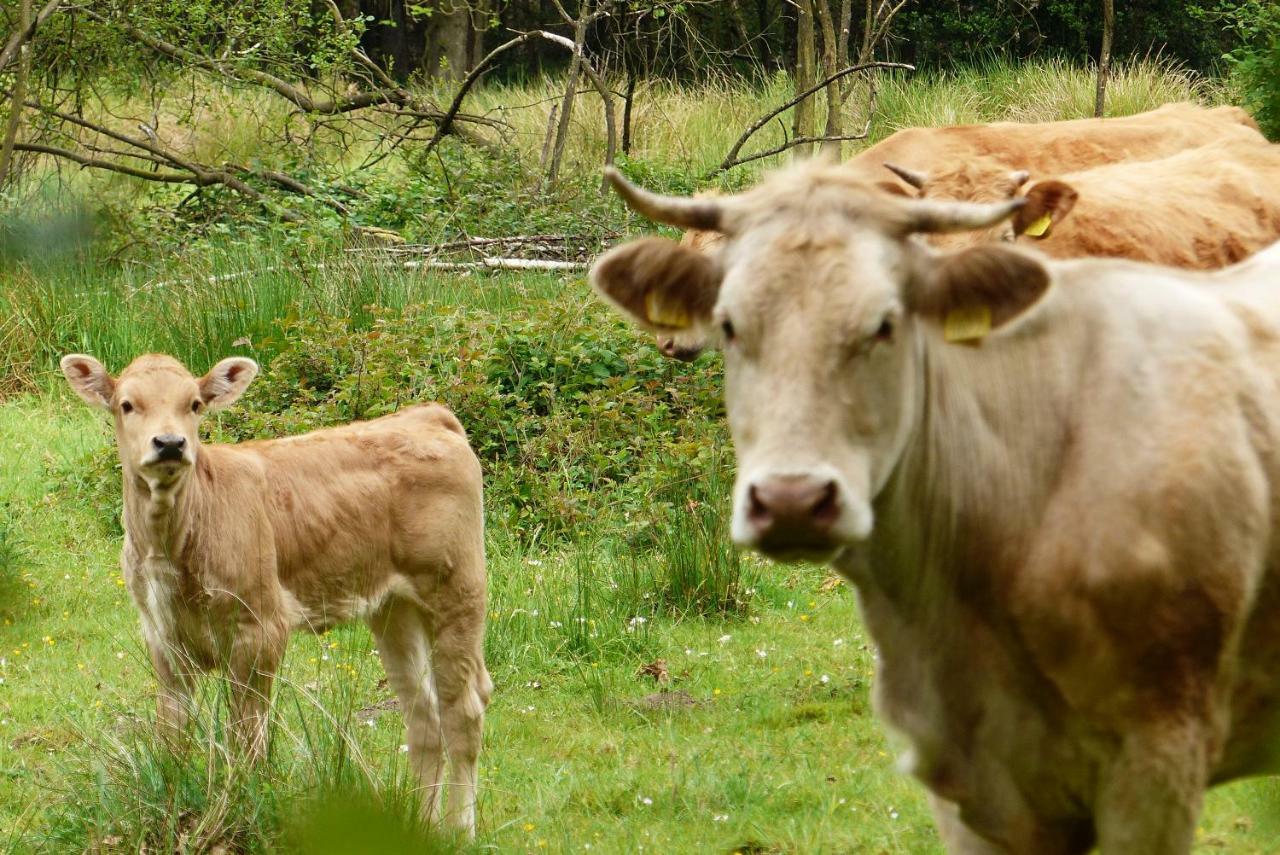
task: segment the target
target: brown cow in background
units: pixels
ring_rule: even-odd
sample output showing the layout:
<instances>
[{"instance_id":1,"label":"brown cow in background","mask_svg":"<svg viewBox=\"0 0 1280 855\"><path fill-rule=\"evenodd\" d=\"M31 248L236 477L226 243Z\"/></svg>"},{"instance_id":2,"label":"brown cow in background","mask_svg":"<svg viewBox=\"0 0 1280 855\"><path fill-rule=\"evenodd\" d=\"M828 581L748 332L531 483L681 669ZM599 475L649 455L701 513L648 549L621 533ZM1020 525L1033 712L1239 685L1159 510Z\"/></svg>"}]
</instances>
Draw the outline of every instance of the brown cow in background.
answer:
<instances>
[{"instance_id":1,"label":"brown cow in background","mask_svg":"<svg viewBox=\"0 0 1280 855\"><path fill-rule=\"evenodd\" d=\"M1114 164L1029 182L1027 172L1012 172L987 157L937 174L916 174L900 168L924 197L979 202L1004 201L1021 193L1028 202L1009 220L991 229L929 238L937 247L962 248L991 240L1032 241L1047 255L1062 258L1093 256L1128 258L1194 269L1215 269L1233 264L1280 239L1280 147L1260 140L1222 140L1156 160Z\"/></svg>"}]
</instances>

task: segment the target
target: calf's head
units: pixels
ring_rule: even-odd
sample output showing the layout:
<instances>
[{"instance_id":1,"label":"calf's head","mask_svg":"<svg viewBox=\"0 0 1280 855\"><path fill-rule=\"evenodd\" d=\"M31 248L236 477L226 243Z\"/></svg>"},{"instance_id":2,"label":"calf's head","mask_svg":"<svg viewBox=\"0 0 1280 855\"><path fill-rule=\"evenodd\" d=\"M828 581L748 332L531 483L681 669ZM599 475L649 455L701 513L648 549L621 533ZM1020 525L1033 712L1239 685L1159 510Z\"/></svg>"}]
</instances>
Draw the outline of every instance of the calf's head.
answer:
<instances>
[{"instance_id":1,"label":"calf's head","mask_svg":"<svg viewBox=\"0 0 1280 855\"><path fill-rule=\"evenodd\" d=\"M613 171L608 176L628 204L650 218L682 227L718 230L727 239L714 259L662 238L641 238L603 254L590 271L593 287L624 314L651 333L717 337L725 353L725 406L738 460L732 528L734 541L779 558L829 559L840 548L868 537L874 525L873 501L892 476L917 423L923 394L923 351L931 338L940 346L964 346L946 340L978 339L1018 317L1041 297L1050 283L1045 269L1033 255L993 244L953 254L938 254L911 235L986 228L1012 215L1023 203L1017 199L989 205L910 199L891 195L827 165L809 165L777 174L745 194L712 200L661 197L632 186Z\"/></svg>"},{"instance_id":2,"label":"calf's head","mask_svg":"<svg viewBox=\"0 0 1280 855\"><path fill-rule=\"evenodd\" d=\"M199 446L198 423L207 412L222 408L236 401L259 371L255 361L240 356L223 359L201 378L195 378L181 363L169 356L153 354L138 357L116 379L93 357L75 353L62 358L60 367L74 391L90 405L112 412L121 460L126 472L139 476L153 486L170 485L182 477L195 463Z\"/></svg>"}]
</instances>

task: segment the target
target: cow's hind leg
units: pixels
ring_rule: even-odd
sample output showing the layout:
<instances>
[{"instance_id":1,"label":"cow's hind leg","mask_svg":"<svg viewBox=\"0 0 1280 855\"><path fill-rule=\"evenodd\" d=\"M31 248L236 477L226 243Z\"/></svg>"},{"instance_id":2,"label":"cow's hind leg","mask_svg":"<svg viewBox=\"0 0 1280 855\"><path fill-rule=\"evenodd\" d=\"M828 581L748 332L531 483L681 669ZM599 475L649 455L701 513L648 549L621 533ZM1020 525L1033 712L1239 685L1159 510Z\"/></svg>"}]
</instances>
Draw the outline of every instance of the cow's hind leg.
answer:
<instances>
[{"instance_id":1,"label":"cow's hind leg","mask_svg":"<svg viewBox=\"0 0 1280 855\"><path fill-rule=\"evenodd\" d=\"M439 814L445 757L440 721L433 689L428 636L423 615L417 605L402 599L392 599L381 608L369 620L388 679L400 702L411 766L419 782L425 821L434 823Z\"/></svg>"},{"instance_id":2,"label":"cow's hind leg","mask_svg":"<svg viewBox=\"0 0 1280 855\"><path fill-rule=\"evenodd\" d=\"M471 836L475 834L478 767L484 716L493 688L483 657L484 603L480 600L453 607L437 617L432 646L432 661L435 672L444 736L449 758L448 820L451 825Z\"/></svg>"}]
</instances>

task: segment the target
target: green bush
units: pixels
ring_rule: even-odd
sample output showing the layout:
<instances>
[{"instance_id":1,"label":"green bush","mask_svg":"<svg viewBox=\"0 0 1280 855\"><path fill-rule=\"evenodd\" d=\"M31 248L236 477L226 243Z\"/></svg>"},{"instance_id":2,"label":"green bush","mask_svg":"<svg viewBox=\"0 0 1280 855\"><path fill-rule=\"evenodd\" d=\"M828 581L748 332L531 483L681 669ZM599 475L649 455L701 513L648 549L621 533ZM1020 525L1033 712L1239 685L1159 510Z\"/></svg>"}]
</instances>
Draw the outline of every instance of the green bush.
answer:
<instances>
[{"instance_id":1,"label":"green bush","mask_svg":"<svg viewBox=\"0 0 1280 855\"><path fill-rule=\"evenodd\" d=\"M417 401L438 400L457 412L486 471L489 522L522 544L584 536L608 521L629 532L647 528L684 502L689 486L674 494L670 486L702 477L713 449L724 445L718 365L711 358L689 366L663 358L654 347L586 295L577 299L531 303L528 313L493 314L474 307L417 306L395 316L381 311L367 328L353 329L348 319L295 320L285 328L286 345L251 388L244 401L213 424L217 438L228 440L280 436L385 414Z\"/></svg>"}]
</instances>

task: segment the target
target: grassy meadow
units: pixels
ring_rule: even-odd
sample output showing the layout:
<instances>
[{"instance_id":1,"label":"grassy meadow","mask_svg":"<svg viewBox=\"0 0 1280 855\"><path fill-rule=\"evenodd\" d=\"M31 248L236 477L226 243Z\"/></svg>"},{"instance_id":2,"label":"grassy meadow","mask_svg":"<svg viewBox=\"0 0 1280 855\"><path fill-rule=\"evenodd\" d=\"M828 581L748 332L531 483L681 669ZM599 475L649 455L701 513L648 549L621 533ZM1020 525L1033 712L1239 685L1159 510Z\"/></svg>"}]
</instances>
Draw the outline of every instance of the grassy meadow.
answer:
<instances>
[{"instance_id":1,"label":"grassy meadow","mask_svg":"<svg viewBox=\"0 0 1280 855\"><path fill-rule=\"evenodd\" d=\"M275 692L270 761L247 768L226 751L221 687L206 680L190 746L177 754L152 738L154 681L120 571L119 474L108 419L71 396L55 369L59 355L90 352L115 371L145 350L170 351L198 372L230 353L255 357L264 371L239 405L207 421L211 441L276 436L388 412L412 400L440 400L459 413L486 468L490 594L487 657L497 690L486 720L478 840L463 851L941 853L920 787L894 769L896 746L869 710L874 658L851 591L814 566L779 566L731 549L724 529L733 461L719 403L719 358L710 354L691 366L666 360L589 294L582 273L430 271L352 249L348 224L317 217L315 227L280 227L251 206L212 193L176 210L183 193L96 175L35 170L12 195L0 274L0 812L0 852L341 852L451 849L458 841L424 839L415 827L401 723L365 627L294 638ZM591 99L583 100L560 187L537 187L537 156L556 81L480 88L467 109L501 114L512 127L509 159L448 145L422 162L407 150L360 170L370 150L336 150L326 168L359 191L358 219L427 243L481 235L571 233L585 259L621 236L652 229L597 192L602 126ZM912 125L1087 115L1094 85L1089 71L1051 62L1012 67L994 63L951 76L885 79L871 141ZM654 86L639 91L628 172L660 189L695 190L752 118L786 98L791 84L780 78L755 87L719 83L694 92ZM1280 853L1280 781L1239 782L1210 794L1196 852ZM1228 98L1216 85L1153 62L1120 66L1110 87L1111 112L1128 114L1172 100ZM212 121L185 142L212 162L224 151L271 166L278 152L234 126ZM227 116L242 92L202 89L210 117ZM712 183L732 189L759 173L743 168ZM271 104L240 105L270 115Z\"/></svg>"}]
</instances>

